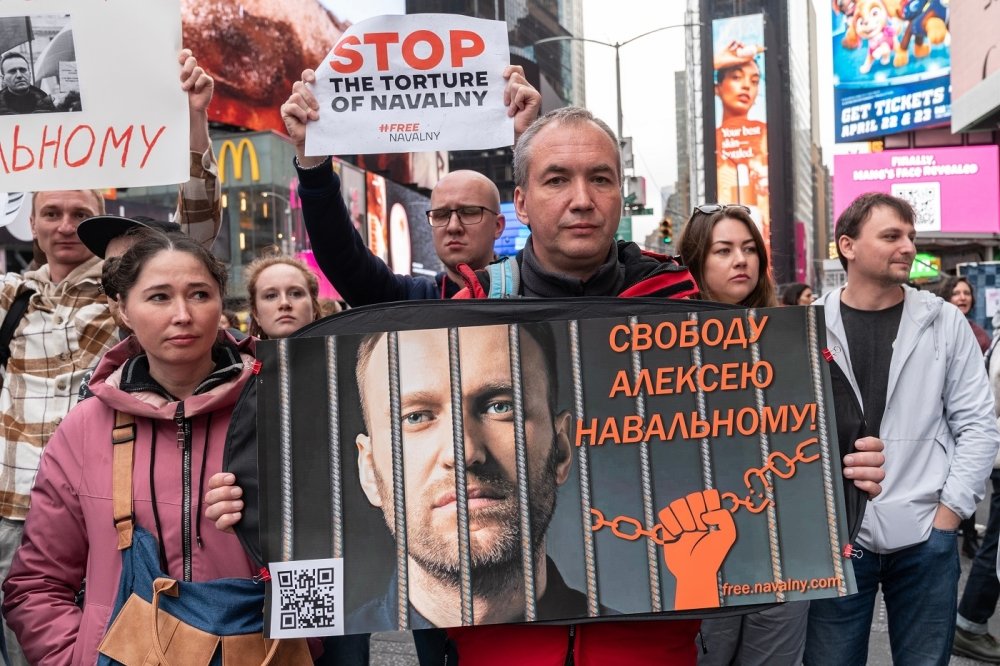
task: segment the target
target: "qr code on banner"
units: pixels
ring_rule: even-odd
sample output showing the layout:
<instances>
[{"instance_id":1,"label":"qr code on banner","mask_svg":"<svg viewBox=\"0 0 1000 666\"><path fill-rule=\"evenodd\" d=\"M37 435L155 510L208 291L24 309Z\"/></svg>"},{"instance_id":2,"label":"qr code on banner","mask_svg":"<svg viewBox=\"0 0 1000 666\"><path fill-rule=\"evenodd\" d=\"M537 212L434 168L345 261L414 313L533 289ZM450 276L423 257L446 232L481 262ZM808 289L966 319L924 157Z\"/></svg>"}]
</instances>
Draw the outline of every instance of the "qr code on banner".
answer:
<instances>
[{"instance_id":1,"label":"qr code on banner","mask_svg":"<svg viewBox=\"0 0 1000 666\"><path fill-rule=\"evenodd\" d=\"M928 182L926 183L899 183L891 185L891 195L907 200L913 208L916 216L915 227L916 232L941 231L941 203L940 182Z\"/></svg>"},{"instance_id":2,"label":"qr code on banner","mask_svg":"<svg viewBox=\"0 0 1000 666\"><path fill-rule=\"evenodd\" d=\"M343 568L341 559L328 559L272 563L269 568L271 575L271 638L337 635L343 634Z\"/></svg>"}]
</instances>

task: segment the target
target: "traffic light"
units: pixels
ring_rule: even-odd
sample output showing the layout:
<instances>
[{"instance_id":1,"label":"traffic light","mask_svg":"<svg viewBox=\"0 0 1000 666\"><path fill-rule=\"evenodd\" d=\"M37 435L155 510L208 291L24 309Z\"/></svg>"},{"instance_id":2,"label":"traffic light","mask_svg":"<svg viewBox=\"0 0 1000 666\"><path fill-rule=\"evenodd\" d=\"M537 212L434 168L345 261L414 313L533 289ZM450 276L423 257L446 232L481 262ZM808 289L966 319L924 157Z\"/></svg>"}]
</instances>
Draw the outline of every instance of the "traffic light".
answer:
<instances>
[{"instance_id":1,"label":"traffic light","mask_svg":"<svg viewBox=\"0 0 1000 666\"><path fill-rule=\"evenodd\" d=\"M659 231L663 239L663 243L668 244L672 243L672 219L668 217L664 217L661 221L659 227Z\"/></svg>"}]
</instances>

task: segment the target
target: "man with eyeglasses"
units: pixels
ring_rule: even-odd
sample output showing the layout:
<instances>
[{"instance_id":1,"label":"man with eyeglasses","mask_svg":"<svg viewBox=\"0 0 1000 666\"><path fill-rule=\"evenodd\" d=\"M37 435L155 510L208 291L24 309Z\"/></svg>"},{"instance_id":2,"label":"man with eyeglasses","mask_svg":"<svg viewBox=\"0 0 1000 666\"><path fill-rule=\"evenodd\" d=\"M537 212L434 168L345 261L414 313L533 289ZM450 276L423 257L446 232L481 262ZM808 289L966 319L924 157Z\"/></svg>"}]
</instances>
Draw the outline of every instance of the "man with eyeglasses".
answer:
<instances>
[{"instance_id":1,"label":"man with eyeglasses","mask_svg":"<svg viewBox=\"0 0 1000 666\"><path fill-rule=\"evenodd\" d=\"M433 277L394 274L384 262L370 252L351 221L340 191L339 177L331 169L331 158L305 156L306 125L319 119L319 105L309 86L316 81L314 70L305 70L280 112L289 135L296 147L295 166L298 172L304 222L319 266L347 303L356 306L402 300L450 298L460 290L462 282L457 266L464 264L476 269L482 268L495 259L493 245L504 229L505 221L500 212L499 190L488 178L474 171L455 171L442 178L432 191L430 209L426 214L431 227L435 249L446 269ZM516 138L538 116L541 95L525 80L521 66L508 66L503 73L506 80L505 101L514 120Z\"/></svg>"}]
</instances>

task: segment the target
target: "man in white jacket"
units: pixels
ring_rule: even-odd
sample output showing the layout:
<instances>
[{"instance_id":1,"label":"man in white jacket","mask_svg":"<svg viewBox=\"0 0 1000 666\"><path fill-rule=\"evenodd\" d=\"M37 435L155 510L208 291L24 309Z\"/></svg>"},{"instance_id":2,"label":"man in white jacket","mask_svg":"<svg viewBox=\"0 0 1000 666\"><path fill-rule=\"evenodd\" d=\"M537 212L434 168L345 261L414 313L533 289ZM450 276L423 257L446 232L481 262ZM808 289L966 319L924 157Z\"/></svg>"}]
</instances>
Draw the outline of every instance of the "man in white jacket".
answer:
<instances>
[{"instance_id":1,"label":"man in white jacket","mask_svg":"<svg viewBox=\"0 0 1000 666\"><path fill-rule=\"evenodd\" d=\"M870 434L881 438L885 445L885 476L882 493L869 504L856 542L853 563L860 593L849 597L812 602L805 654L805 664L865 664L876 591L881 586L887 609L893 662L900 664L947 664L954 634L959 564L956 535L960 520L971 515L984 494L1000 438L993 412L993 400L979 347L965 318L956 307L929 293L906 286L915 251L914 213L907 201L881 193L868 193L856 199L838 218L835 234L841 261L848 274L848 285L823 297L829 347L835 361L850 379Z\"/></svg>"}]
</instances>

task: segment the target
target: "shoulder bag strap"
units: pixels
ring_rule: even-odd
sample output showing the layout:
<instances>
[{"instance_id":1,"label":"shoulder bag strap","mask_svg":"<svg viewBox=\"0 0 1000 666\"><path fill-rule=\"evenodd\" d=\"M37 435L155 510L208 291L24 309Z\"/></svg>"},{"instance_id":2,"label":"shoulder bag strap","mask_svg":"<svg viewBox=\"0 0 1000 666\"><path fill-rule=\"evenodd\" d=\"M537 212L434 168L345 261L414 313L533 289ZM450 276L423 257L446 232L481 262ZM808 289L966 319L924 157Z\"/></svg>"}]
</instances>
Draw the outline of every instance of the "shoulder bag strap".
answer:
<instances>
[{"instance_id":1,"label":"shoulder bag strap","mask_svg":"<svg viewBox=\"0 0 1000 666\"><path fill-rule=\"evenodd\" d=\"M117 549L122 550L131 547L134 528L134 518L132 496L132 480L134 445L136 437L136 428L134 416L115 410L115 424L112 434L113 453L112 486L112 501L115 527L118 535Z\"/></svg>"},{"instance_id":2,"label":"shoulder bag strap","mask_svg":"<svg viewBox=\"0 0 1000 666\"><path fill-rule=\"evenodd\" d=\"M10 344L13 336L27 308L29 299L35 292L30 289L26 289L18 293L11 304L0 328L0 367L5 367L10 357Z\"/></svg>"}]
</instances>

